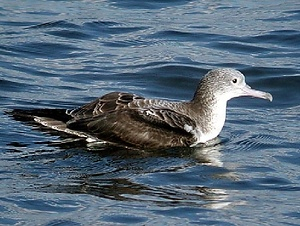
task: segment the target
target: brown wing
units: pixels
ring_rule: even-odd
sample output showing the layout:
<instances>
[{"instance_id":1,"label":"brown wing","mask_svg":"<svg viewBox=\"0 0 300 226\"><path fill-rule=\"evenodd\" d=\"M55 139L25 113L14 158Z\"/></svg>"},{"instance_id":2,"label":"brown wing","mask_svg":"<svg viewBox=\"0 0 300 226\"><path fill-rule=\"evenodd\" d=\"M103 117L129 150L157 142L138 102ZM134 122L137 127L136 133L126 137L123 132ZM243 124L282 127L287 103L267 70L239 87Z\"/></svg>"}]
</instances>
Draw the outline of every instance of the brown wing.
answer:
<instances>
[{"instance_id":1,"label":"brown wing","mask_svg":"<svg viewBox=\"0 0 300 226\"><path fill-rule=\"evenodd\" d=\"M105 95L89 103L84 105L81 107L68 112L67 113L76 119L92 117L105 113L113 111L120 109L125 108L129 105L128 104L135 100L139 99L143 99L145 98L135 95L135 94L119 92L113 92Z\"/></svg>"},{"instance_id":2,"label":"brown wing","mask_svg":"<svg viewBox=\"0 0 300 226\"><path fill-rule=\"evenodd\" d=\"M189 117L183 114L170 109L164 108L150 108L148 109L139 109L138 112L139 116L144 120L152 124L157 124L161 126L172 127L170 128L186 131L185 127L186 125L190 126L194 128L196 127L196 124L194 120L193 120Z\"/></svg>"},{"instance_id":3,"label":"brown wing","mask_svg":"<svg viewBox=\"0 0 300 226\"><path fill-rule=\"evenodd\" d=\"M186 124L195 128L195 122L186 116L169 109L140 109L142 110L124 108L126 109L121 109L112 111L95 116L72 120L67 123L68 128L81 131L86 132L103 140L116 143L121 143L132 146L157 148L158 147L191 145L195 141L192 134L188 133L184 128Z\"/></svg>"}]
</instances>

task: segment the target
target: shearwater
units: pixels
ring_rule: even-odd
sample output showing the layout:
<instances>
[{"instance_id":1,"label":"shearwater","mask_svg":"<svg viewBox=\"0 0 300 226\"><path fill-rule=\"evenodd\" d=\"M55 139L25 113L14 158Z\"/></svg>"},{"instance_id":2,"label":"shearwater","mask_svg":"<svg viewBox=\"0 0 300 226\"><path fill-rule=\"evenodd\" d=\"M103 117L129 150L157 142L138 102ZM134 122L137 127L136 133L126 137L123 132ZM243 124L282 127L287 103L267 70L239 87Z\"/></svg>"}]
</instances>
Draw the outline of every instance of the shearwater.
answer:
<instances>
[{"instance_id":1,"label":"shearwater","mask_svg":"<svg viewBox=\"0 0 300 226\"><path fill-rule=\"evenodd\" d=\"M244 75L238 70L226 68L218 68L210 71L201 79L193 97L191 101L173 102L157 99L148 99L134 94L121 92L115 92L109 93L97 99L74 110L58 109L35 109L27 110L15 109L11 113L16 119L25 120L31 120L49 128L86 138L91 141L101 141L114 144L144 149L153 148L161 148L187 146L195 146L199 144L205 143L217 137L221 131L225 123L227 103L232 98L243 96L249 96L266 99L272 101L272 95L266 92L255 90L246 84Z\"/></svg>"}]
</instances>

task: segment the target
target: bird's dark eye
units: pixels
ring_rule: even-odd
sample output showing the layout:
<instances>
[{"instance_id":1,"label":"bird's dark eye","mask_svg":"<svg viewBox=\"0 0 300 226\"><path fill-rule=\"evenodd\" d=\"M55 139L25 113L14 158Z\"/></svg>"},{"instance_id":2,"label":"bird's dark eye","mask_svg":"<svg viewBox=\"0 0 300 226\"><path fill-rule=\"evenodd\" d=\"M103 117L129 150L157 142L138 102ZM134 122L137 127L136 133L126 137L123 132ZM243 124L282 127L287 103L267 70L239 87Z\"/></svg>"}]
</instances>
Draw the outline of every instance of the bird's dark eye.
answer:
<instances>
[{"instance_id":1,"label":"bird's dark eye","mask_svg":"<svg viewBox=\"0 0 300 226\"><path fill-rule=\"evenodd\" d=\"M235 77L232 81L233 83L237 83L237 79Z\"/></svg>"}]
</instances>

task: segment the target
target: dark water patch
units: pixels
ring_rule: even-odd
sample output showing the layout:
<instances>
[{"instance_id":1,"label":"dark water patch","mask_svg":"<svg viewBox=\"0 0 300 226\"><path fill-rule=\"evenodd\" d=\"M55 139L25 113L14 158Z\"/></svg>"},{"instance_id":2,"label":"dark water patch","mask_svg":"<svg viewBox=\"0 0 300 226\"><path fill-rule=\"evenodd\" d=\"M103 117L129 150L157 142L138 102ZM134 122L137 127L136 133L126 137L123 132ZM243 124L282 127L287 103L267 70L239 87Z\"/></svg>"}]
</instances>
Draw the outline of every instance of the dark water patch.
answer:
<instances>
[{"instance_id":1,"label":"dark water patch","mask_svg":"<svg viewBox=\"0 0 300 226\"><path fill-rule=\"evenodd\" d=\"M241 71L244 75L245 73L243 72L243 68L245 68L249 66L245 64L233 63L229 62L225 63L221 62L220 63L212 64L207 63L208 66L209 64L212 69L215 68L221 67L226 68L234 68ZM246 80L248 77L248 75L246 75Z\"/></svg>"},{"instance_id":2,"label":"dark water patch","mask_svg":"<svg viewBox=\"0 0 300 226\"><path fill-rule=\"evenodd\" d=\"M298 105L296 100L299 100L299 92L300 76L284 76L280 77L274 78L269 78L265 80L266 84L270 87L271 87L273 95L277 98L273 100L277 102L277 106L288 107L294 106ZM283 95L282 92L283 87L289 87L288 94L289 95Z\"/></svg>"},{"instance_id":3,"label":"dark water patch","mask_svg":"<svg viewBox=\"0 0 300 226\"><path fill-rule=\"evenodd\" d=\"M80 207L76 201L72 202L69 200L59 200L58 202L39 199L28 199L25 197L21 196L18 196L14 197L1 198L0 197L1 201L15 203L13 204L21 208L26 209L30 211L32 210L36 211L57 212L65 212L65 213L74 211L74 209L79 209Z\"/></svg>"},{"instance_id":4,"label":"dark water patch","mask_svg":"<svg viewBox=\"0 0 300 226\"><path fill-rule=\"evenodd\" d=\"M22 147L26 147L30 144L21 143L21 142L14 141L9 143L8 142L7 146L10 146L18 148ZM17 151L20 152L22 151Z\"/></svg>"},{"instance_id":5,"label":"dark water patch","mask_svg":"<svg viewBox=\"0 0 300 226\"><path fill-rule=\"evenodd\" d=\"M32 59L36 58L55 59L73 58L76 57L81 56L84 54L81 49L70 44L47 43L43 42L29 42L25 43L20 43L16 44L13 46L7 46L9 45L4 46L0 46L0 49L2 49L2 53L8 56L13 56Z\"/></svg>"},{"instance_id":6,"label":"dark water patch","mask_svg":"<svg viewBox=\"0 0 300 226\"><path fill-rule=\"evenodd\" d=\"M75 39L86 39L86 40L98 37L110 37L113 35L132 33L147 29L147 27L129 27L123 24L118 23L110 21L98 21L86 22L81 25L79 25L65 21L52 21L54 22L49 22L29 27L26 29L43 29L48 34L53 35L59 37Z\"/></svg>"},{"instance_id":7,"label":"dark water patch","mask_svg":"<svg viewBox=\"0 0 300 226\"><path fill-rule=\"evenodd\" d=\"M47 16L54 16L52 17L57 16L60 14L53 11L47 10L42 10L40 11L29 11L25 13L32 15Z\"/></svg>"},{"instance_id":8,"label":"dark water patch","mask_svg":"<svg viewBox=\"0 0 300 226\"><path fill-rule=\"evenodd\" d=\"M93 29L97 28L110 27L116 27L121 26L121 23L113 21L107 21L100 20L96 21L88 22L84 23L84 28L85 26Z\"/></svg>"},{"instance_id":9,"label":"dark water patch","mask_svg":"<svg viewBox=\"0 0 300 226\"><path fill-rule=\"evenodd\" d=\"M239 53L251 54L255 54L263 52L268 52L272 50L264 47L260 47L243 43L235 43L231 41L229 42L221 42L219 41L214 44L210 45L212 47L217 49L226 50L230 50L230 52Z\"/></svg>"},{"instance_id":10,"label":"dark water patch","mask_svg":"<svg viewBox=\"0 0 300 226\"><path fill-rule=\"evenodd\" d=\"M24 43L13 48L16 53L22 54L23 57L29 58L44 57L48 59L50 58L55 59L74 58L75 57L82 56L81 49L72 45L68 44L49 43L41 42L27 42L29 43ZM55 51L52 50L55 49Z\"/></svg>"},{"instance_id":11,"label":"dark water patch","mask_svg":"<svg viewBox=\"0 0 300 226\"><path fill-rule=\"evenodd\" d=\"M27 27L26 29L42 29L55 28L59 28L74 29L78 29L81 27L77 25L64 20L60 20L58 21L52 21L35 25Z\"/></svg>"},{"instance_id":12,"label":"dark water patch","mask_svg":"<svg viewBox=\"0 0 300 226\"><path fill-rule=\"evenodd\" d=\"M296 100L299 100L299 92L298 87L300 83L300 73L298 69L285 67L246 67L242 69L243 73L247 75L247 79L252 87L257 89L261 89L270 92L273 96L273 103L276 103L276 107L291 107L297 105ZM289 87L286 94L283 94L282 91L285 87Z\"/></svg>"},{"instance_id":13,"label":"dark water patch","mask_svg":"<svg viewBox=\"0 0 300 226\"><path fill-rule=\"evenodd\" d=\"M131 40L115 41L104 41L101 43L105 46L116 48L127 47L141 47L145 46L150 43L141 40L135 39L129 39Z\"/></svg>"},{"instance_id":14,"label":"dark water patch","mask_svg":"<svg viewBox=\"0 0 300 226\"><path fill-rule=\"evenodd\" d=\"M204 209L204 208L199 211L199 209L191 207L179 207L177 208L173 208L162 210L154 210L155 213L171 217L169 216L180 217L183 213L183 211L186 211L193 216L196 213L202 212L203 210L203 213L208 212L212 212L209 210Z\"/></svg>"},{"instance_id":15,"label":"dark water patch","mask_svg":"<svg viewBox=\"0 0 300 226\"><path fill-rule=\"evenodd\" d=\"M297 30L278 30L276 31L272 31L267 34L257 36L253 37L247 37L245 40L245 41L253 43L273 43L277 45L278 46L291 46L295 47L296 46L295 44L300 42L300 32ZM274 49L271 50L274 51Z\"/></svg>"},{"instance_id":16,"label":"dark water patch","mask_svg":"<svg viewBox=\"0 0 300 226\"><path fill-rule=\"evenodd\" d=\"M233 118L227 120L229 122L227 123L232 123L242 125L265 125L269 123L267 122L259 121L256 119L252 117L246 118L243 117L243 121L239 116L236 115L233 115L233 117L235 116L236 118L237 119Z\"/></svg>"},{"instance_id":17,"label":"dark water patch","mask_svg":"<svg viewBox=\"0 0 300 226\"><path fill-rule=\"evenodd\" d=\"M205 70L191 66L173 65L164 65L166 66L161 66L144 70L139 74L143 76L139 80L146 84L153 83L152 87L156 88L152 90L147 90L147 92L151 91L152 95L155 95L161 88L166 90L165 95L164 93L165 98L173 98L177 99L186 100L191 99L194 93L202 75L207 71ZM192 75L196 77L194 79ZM175 94L174 90L177 90Z\"/></svg>"},{"instance_id":18,"label":"dark water patch","mask_svg":"<svg viewBox=\"0 0 300 226\"><path fill-rule=\"evenodd\" d=\"M195 42L196 45L203 45L203 43L213 43L217 41L223 40L225 41L234 39L234 37L226 35L220 34L209 33L201 32L192 32L176 30L166 30L162 31L158 31L153 34L147 36L147 38L160 39L172 41L191 42Z\"/></svg>"},{"instance_id":19,"label":"dark water patch","mask_svg":"<svg viewBox=\"0 0 300 226\"><path fill-rule=\"evenodd\" d=\"M264 19L260 19L260 20L270 22L288 22L296 20L300 20L300 10L290 10L286 11L282 11L284 12L282 13L287 15L274 17Z\"/></svg>"},{"instance_id":20,"label":"dark water patch","mask_svg":"<svg viewBox=\"0 0 300 226\"><path fill-rule=\"evenodd\" d=\"M0 45L0 51L1 55L6 56L12 57L17 56L18 56L18 53L15 52L15 48L12 47L7 45Z\"/></svg>"},{"instance_id":21,"label":"dark water patch","mask_svg":"<svg viewBox=\"0 0 300 226\"><path fill-rule=\"evenodd\" d=\"M6 217L1 217L0 219L2 224L5 225L15 225L19 223L19 221L15 219L5 218Z\"/></svg>"},{"instance_id":22,"label":"dark water patch","mask_svg":"<svg viewBox=\"0 0 300 226\"><path fill-rule=\"evenodd\" d=\"M262 58L289 58L293 57L294 58L298 58L300 57L300 53L287 52L286 53L284 49L280 49L274 48L275 49L274 52L264 53L257 57Z\"/></svg>"},{"instance_id":23,"label":"dark water patch","mask_svg":"<svg viewBox=\"0 0 300 226\"><path fill-rule=\"evenodd\" d=\"M240 172L242 172L246 173L252 171L250 172L262 173L266 173L264 174L275 172L275 169L271 168L272 167L262 166L245 166L242 168L240 168Z\"/></svg>"},{"instance_id":24,"label":"dark water patch","mask_svg":"<svg viewBox=\"0 0 300 226\"><path fill-rule=\"evenodd\" d=\"M79 87L77 87L69 85L62 85L58 87L57 85L50 85L47 87L60 90L76 91L77 91L79 92L84 90L83 88Z\"/></svg>"},{"instance_id":25,"label":"dark water patch","mask_svg":"<svg viewBox=\"0 0 300 226\"><path fill-rule=\"evenodd\" d=\"M194 33L181 31L170 30L168 31L159 31L153 34L147 36L147 37L153 39L151 38L162 39L166 39L176 41L174 40L180 41L184 41L188 42L194 40L195 40L200 36ZM203 35L201 36L205 36L207 35Z\"/></svg>"},{"instance_id":26,"label":"dark water patch","mask_svg":"<svg viewBox=\"0 0 300 226\"><path fill-rule=\"evenodd\" d=\"M197 81L200 81L201 77L207 72L207 70L193 66L176 64L170 64L168 65L162 65L158 67L153 67L149 69L145 69L140 73L145 74L149 73L148 74L148 76L156 76L155 80L156 79L163 78L169 79L170 83L174 79L180 78L181 77L186 79L187 80L193 78L194 76Z\"/></svg>"},{"instance_id":27,"label":"dark water patch","mask_svg":"<svg viewBox=\"0 0 300 226\"><path fill-rule=\"evenodd\" d=\"M284 156L273 156L281 162L285 162L287 164L291 164L300 165L300 153L298 152L293 152L289 153L285 153L287 154ZM296 145L295 148L296 149L297 149Z\"/></svg>"},{"instance_id":28,"label":"dark water patch","mask_svg":"<svg viewBox=\"0 0 300 226\"><path fill-rule=\"evenodd\" d=\"M6 63L1 66L4 68L12 70L10 71L22 72L22 74L29 74L34 75L38 77L44 76L45 77L58 77L59 74L57 73L52 73L48 71L46 71L38 67L32 66L33 65L19 64L10 64ZM20 78L20 80L26 81L26 86L30 87L30 86L34 87L35 86L30 84L31 83L35 80L29 77L24 76ZM38 85L34 85L37 87L38 87ZM24 86L24 83L23 84Z\"/></svg>"},{"instance_id":29,"label":"dark water patch","mask_svg":"<svg viewBox=\"0 0 300 226\"><path fill-rule=\"evenodd\" d=\"M113 215L101 217L104 222L111 222L119 224L140 224L147 221L148 218L144 217L133 216L127 215L121 213L117 215Z\"/></svg>"},{"instance_id":30,"label":"dark water patch","mask_svg":"<svg viewBox=\"0 0 300 226\"><path fill-rule=\"evenodd\" d=\"M229 184L222 183L220 186L224 189L230 189L237 190L235 189L242 190L265 190L286 191L290 191L288 192L296 191L300 191L300 186L298 186L292 183L284 178L281 178L269 176L265 176L262 178L251 178L251 180L240 180Z\"/></svg>"},{"instance_id":31,"label":"dark water patch","mask_svg":"<svg viewBox=\"0 0 300 226\"><path fill-rule=\"evenodd\" d=\"M300 20L300 10L291 10L289 11L285 11L284 13L288 14L292 14L290 15L285 19L292 20Z\"/></svg>"},{"instance_id":32,"label":"dark water patch","mask_svg":"<svg viewBox=\"0 0 300 226\"><path fill-rule=\"evenodd\" d=\"M93 36L91 36L85 33L78 31L72 31L68 29L67 30L53 31L46 32L51 35L65 38L78 39L80 40L85 39L89 39Z\"/></svg>"},{"instance_id":33,"label":"dark water patch","mask_svg":"<svg viewBox=\"0 0 300 226\"><path fill-rule=\"evenodd\" d=\"M163 94L163 98L182 99L180 100L191 99L193 94L200 79L207 70L199 68L194 66L190 66L191 62L188 62L187 65L173 64L161 62L159 63L137 64L126 68L131 68L134 70L139 70L139 73L125 73L127 72L113 73L109 71L116 69L108 67L103 70L97 68L93 68L93 73L88 74L84 73L77 73L76 76L68 76L61 79L64 81L82 82L86 83L97 84L100 90L115 91L125 91L134 92L140 95L145 95L150 98L158 97L162 97L161 93L158 91L162 88L167 91ZM134 91L131 84L135 84L135 89ZM114 79L114 83L110 82ZM178 90L175 93L174 90ZM122 69L121 65L120 69ZM131 88L131 90L127 89Z\"/></svg>"},{"instance_id":34,"label":"dark water patch","mask_svg":"<svg viewBox=\"0 0 300 226\"><path fill-rule=\"evenodd\" d=\"M165 1L148 0L141 2L137 2L133 0L127 0L123 1L117 0L113 0L111 4L121 8L132 9L152 9L152 10L156 9L160 9L168 7L181 5L186 4L190 2L190 0L177 0L173 1L163 0Z\"/></svg>"},{"instance_id":35,"label":"dark water patch","mask_svg":"<svg viewBox=\"0 0 300 226\"><path fill-rule=\"evenodd\" d=\"M264 189L262 190L268 189L272 189L280 191L300 191L300 186L298 186L292 183L292 182L285 178L274 177L270 176L267 176L263 178L254 178L252 181L252 183L256 184L255 189Z\"/></svg>"},{"instance_id":36,"label":"dark water patch","mask_svg":"<svg viewBox=\"0 0 300 226\"><path fill-rule=\"evenodd\" d=\"M35 215L37 212L41 214L42 213L47 214L60 213L69 214L75 211L80 211L82 207L80 202L66 199L62 198L49 200L44 197L39 198L34 196L31 197L18 195L16 196L10 196L5 198L1 198L0 201L5 204L9 207L5 212L11 216L11 218L6 217L8 222L19 222L17 223L23 222L19 217L13 216L15 215L8 212L16 210L20 211L24 211L31 214ZM37 221L41 221L37 225L44 221L45 223L45 218L43 221L37 216L33 218ZM27 223L34 219L27 219L26 222ZM72 220L65 220L64 221L72 222ZM50 220L48 217L46 221Z\"/></svg>"},{"instance_id":37,"label":"dark water patch","mask_svg":"<svg viewBox=\"0 0 300 226\"><path fill-rule=\"evenodd\" d=\"M243 151L259 150L264 149L270 149L278 147L278 146L275 141L279 138L277 136L277 139L270 139L269 135L259 134L257 135L253 135L244 140L242 140L235 143L240 147L238 148L243 148Z\"/></svg>"},{"instance_id":38,"label":"dark water patch","mask_svg":"<svg viewBox=\"0 0 300 226\"><path fill-rule=\"evenodd\" d=\"M46 224L44 225L47 226L67 226L71 225L78 226L83 225L79 223L71 220L65 220L61 219L59 220L53 220Z\"/></svg>"},{"instance_id":39,"label":"dark water patch","mask_svg":"<svg viewBox=\"0 0 300 226\"><path fill-rule=\"evenodd\" d=\"M125 24L118 23L109 21L94 21L92 22L87 22L83 24L83 26L84 30L90 33L101 35L101 34L110 35L124 34L137 32L143 30L148 29L148 27L140 26L128 26Z\"/></svg>"},{"instance_id":40,"label":"dark water patch","mask_svg":"<svg viewBox=\"0 0 300 226\"><path fill-rule=\"evenodd\" d=\"M300 73L298 69L296 68L279 67L273 66L275 67L261 67L255 66L257 67L250 67L248 66L242 69L243 73L250 77L253 76L258 76L261 78L266 78L267 80L268 76L270 79L279 77L284 76L292 75L296 75Z\"/></svg>"},{"instance_id":41,"label":"dark water patch","mask_svg":"<svg viewBox=\"0 0 300 226\"><path fill-rule=\"evenodd\" d=\"M212 210L208 210L204 208L202 209L198 207L199 208L187 207L180 207L176 208L172 208L154 211L155 214L161 215L165 218L175 219L174 223L178 222L180 219L182 222L182 224L201 225L221 225L230 226L235 225L228 222L225 220L220 220L211 218L210 215L214 213L213 212ZM185 212L188 214L183 214Z\"/></svg>"},{"instance_id":42,"label":"dark water patch","mask_svg":"<svg viewBox=\"0 0 300 226\"><path fill-rule=\"evenodd\" d=\"M0 25L10 27L26 27L31 26L35 23L34 22L18 21L0 21Z\"/></svg>"},{"instance_id":43,"label":"dark water patch","mask_svg":"<svg viewBox=\"0 0 300 226\"><path fill-rule=\"evenodd\" d=\"M160 39L172 41L188 42L192 42L196 45L210 47L219 50L227 50L230 52L241 53L250 55L252 54L263 55L270 52L274 52L274 48L261 46L261 43L267 42L268 43L273 43L279 46L291 45L296 46L293 44L297 43L299 35L297 31L293 30L272 31L271 33L267 35L256 36L250 37L252 36L233 36L221 34L208 33L202 32L191 32L176 30L170 30L168 31L159 31L153 34L148 35L147 38L156 39ZM282 51L280 48L277 52Z\"/></svg>"},{"instance_id":44,"label":"dark water patch","mask_svg":"<svg viewBox=\"0 0 300 226\"><path fill-rule=\"evenodd\" d=\"M290 218L299 219L300 219L300 213L298 212L287 212L289 213L285 213L284 215Z\"/></svg>"},{"instance_id":45,"label":"dark water patch","mask_svg":"<svg viewBox=\"0 0 300 226\"><path fill-rule=\"evenodd\" d=\"M29 88L32 85L26 84L26 86L24 86L24 84L17 82L9 81L4 79L0 79L0 81L1 91L10 92L17 92L22 90L25 89ZM0 95L2 96L1 93Z\"/></svg>"},{"instance_id":46,"label":"dark water patch","mask_svg":"<svg viewBox=\"0 0 300 226\"><path fill-rule=\"evenodd\" d=\"M198 29L202 29L200 30L205 29L209 29L212 27L208 25L190 25L187 27L192 28L194 28L198 30ZM191 14L193 14L192 12ZM198 15L198 12L197 13Z\"/></svg>"}]
</instances>

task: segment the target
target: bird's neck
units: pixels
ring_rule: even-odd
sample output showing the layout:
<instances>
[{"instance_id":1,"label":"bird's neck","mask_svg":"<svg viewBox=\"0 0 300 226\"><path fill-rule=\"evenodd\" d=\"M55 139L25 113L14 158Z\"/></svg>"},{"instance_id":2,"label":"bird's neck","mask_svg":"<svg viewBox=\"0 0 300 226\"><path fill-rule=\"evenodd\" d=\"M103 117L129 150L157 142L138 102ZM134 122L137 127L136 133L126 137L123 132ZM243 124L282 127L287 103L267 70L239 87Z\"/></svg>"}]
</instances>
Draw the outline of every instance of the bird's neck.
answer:
<instances>
[{"instance_id":1,"label":"bird's neck","mask_svg":"<svg viewBox=\"0 0 300 226\"><path fill-rule=\"evenodd\" d=\"M191 102L193 111L197 120L197 124L199 129L203 135L203 141L205 142L214 138L218 136L221 131L223 127L225 122L226 114L227 101L221 98L217 98L213 95L215 94L205 93L203 96L198 93Z\"/></svg>"}]
</instances>

